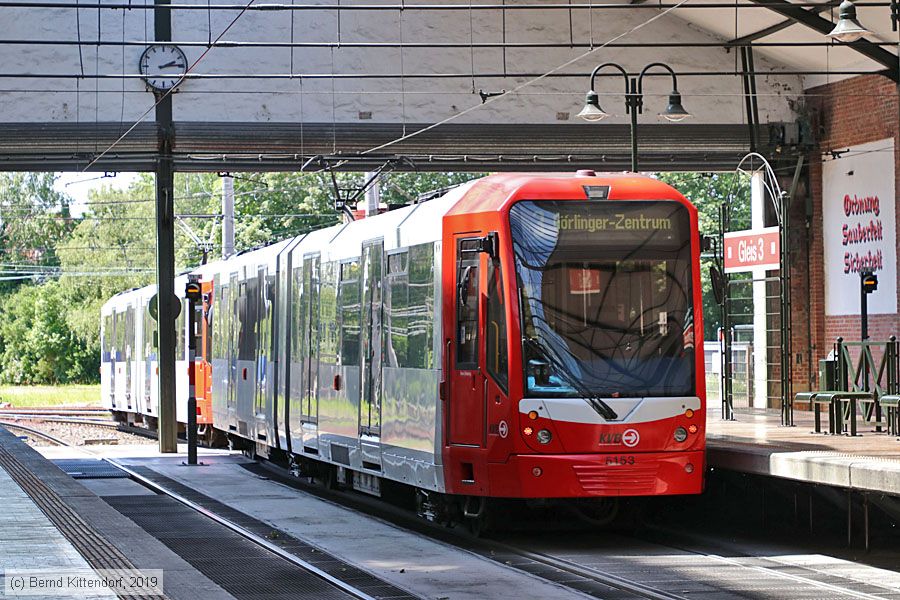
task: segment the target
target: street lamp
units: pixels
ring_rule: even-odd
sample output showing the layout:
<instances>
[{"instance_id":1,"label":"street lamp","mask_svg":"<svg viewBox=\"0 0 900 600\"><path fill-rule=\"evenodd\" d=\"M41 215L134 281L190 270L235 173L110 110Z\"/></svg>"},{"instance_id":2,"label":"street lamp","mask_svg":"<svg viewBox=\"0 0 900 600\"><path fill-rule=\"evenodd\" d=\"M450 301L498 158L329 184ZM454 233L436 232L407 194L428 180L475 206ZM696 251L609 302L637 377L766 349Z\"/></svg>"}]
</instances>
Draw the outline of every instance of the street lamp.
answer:
<instances>
[{"instance_id":1,"label":"street lamp","mask_svg":"<svg viewBox=\"0 0 900 600\"><path fill-rule=\"evenodd\" d=\"M668 65L658 62L649 64L643 68L638 76L630 77L625 69L616 63L607 62L598 66L593 70L590 80L590 89L585 98L585 106L577 116L589 122L597 122L609 116L599 105L599 96L595 90L595 79L599 71L607 67L611 67L617 70L623 75L625 82L626 113L630 114L631 120L631 168L632 172L638 172L637 145L637 115L643 112L643 90L642 86L643 78L648 71L655 67L660 67L668 71L672 78L673 90L669 95L668 104L659 116L673 122L679 122L691 116L682 106L680 93L678 92L676 74Z\"/></svg>"},{"instance_id":2,"label":"street lamp","mask_svg":"<svg viewBox=\"0 0 900 600\"><path fill-rule=\"evenodd\" d=\"M861 25L857 18L857 13L855 5L850 0L844 0L839 7L839 19L832 31L826 35L831 38L846 43L852 43L867 35L872 33Z\"/></svg>"}]
</instances>

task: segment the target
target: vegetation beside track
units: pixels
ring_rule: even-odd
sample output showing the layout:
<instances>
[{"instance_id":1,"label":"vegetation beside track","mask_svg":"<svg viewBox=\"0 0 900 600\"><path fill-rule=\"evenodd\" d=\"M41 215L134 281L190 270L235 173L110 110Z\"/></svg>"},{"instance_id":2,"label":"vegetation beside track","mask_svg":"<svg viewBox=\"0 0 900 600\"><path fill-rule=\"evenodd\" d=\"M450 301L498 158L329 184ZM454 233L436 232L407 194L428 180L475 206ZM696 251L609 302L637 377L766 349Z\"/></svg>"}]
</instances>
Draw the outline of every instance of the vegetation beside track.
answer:
<instances>
[{"instance_id":1,"label":"vegetation beside track","mask_svg":"<svg viewBox=\"0 0 900 600\"><path fill-rule=\"evenodd\" d=\"M28 408L70 406L100 406L100 385L76 385L72 384L67 385L5 386L0 386L0 405L10 404L14 408Z\"/></svg>"},{"instance_id":2,"label":"vegetation beside track","mask_svg":"<svg viewBox=\"0 0 900 600\"><path fill-rule=\"evenodd\" d=\"M153 282L156 246L154 223L155 192L152 174L144 174L123 190L104 187L94 190L78 216L69 211L74 199L54 188L54 173L0 173L0 255L0 384L96 383L99 379L100 348L99 315L102 304L116 293ZM335 210L331 182L313 173L272 173L235 175L235 245L238 252L340 222L341 214ZM221 181L216 173L176 173L176 212L215 216L220 212ZM385 174L381 181L383 202L400 204L415 200L420 193L457 184L477 176L469 173L395 173ZM199 265L203 254L194 239L213 240L212 256L220 255L221 219L191 220L191 235L178 228L175 237L176 271ZM354 189L364 183L363 173L337 173L340 189Z\"/></svg>"}]
</instances>

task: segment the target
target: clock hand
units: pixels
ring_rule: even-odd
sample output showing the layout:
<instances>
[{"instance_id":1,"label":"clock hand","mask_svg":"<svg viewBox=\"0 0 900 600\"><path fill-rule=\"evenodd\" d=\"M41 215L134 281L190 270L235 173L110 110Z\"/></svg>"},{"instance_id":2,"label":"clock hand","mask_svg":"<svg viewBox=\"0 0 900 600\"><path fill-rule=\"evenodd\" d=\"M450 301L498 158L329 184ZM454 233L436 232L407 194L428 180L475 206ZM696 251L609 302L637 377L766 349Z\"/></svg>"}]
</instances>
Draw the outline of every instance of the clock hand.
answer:
<instances>
[{"instance_id":1,"label":"clock hand","mask_svg":"<svg viewBox=\"0 0 900 600\"><path fill-rule=\"evenodd\" d=\"M161 65L157 68L162 69L173 67L183 68L185 66L176 60L175 60L168 63Z\"/></svg>"}]
</instances>

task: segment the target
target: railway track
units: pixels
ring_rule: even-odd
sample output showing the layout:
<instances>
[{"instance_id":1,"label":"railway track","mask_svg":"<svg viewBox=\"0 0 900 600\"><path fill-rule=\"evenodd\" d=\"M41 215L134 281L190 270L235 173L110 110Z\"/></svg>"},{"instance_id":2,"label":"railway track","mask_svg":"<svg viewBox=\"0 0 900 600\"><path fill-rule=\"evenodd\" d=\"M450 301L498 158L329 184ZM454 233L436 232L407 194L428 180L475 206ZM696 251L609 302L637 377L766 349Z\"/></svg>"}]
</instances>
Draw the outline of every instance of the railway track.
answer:
<instances>
[{"instance_id":1,"label":"railway track","mask_svg":"<svg viewBox=\"0 0 900 600\"><path fill-rule=\"evenodd\" d=\"M68 442L34 428L22 425L17 423L4 420L0 420L0 425L2 425L8 429L22 431L28 434L42 439L58 446L71 446Z\"/></svg>"},{"instance_id":2,"label":"railway track","mask_svg":"<svg viewBox=\"0 0 900 600\"><path fill-rule=\"evenodd\" d=\"M609 564L609 551L599 550L592 556L589 551L579 556L569 554L565 558L515 542L505 542L500 539L481 539L458 529L451 529L424 521L414 514L374 498L350 492L330 490L291 476L287 470L271 464L256 466L255 471L270 473L278 481L344 507L360 511L398 526L430 537L591 595L603 597L602 587L611 588L617 591L616 597L630 597L660 600L686 600L702 594L708 597L752 597L753 590L737 589L748 581L765 582L780 593L772 596L788 598L853 598L861 600L882 600L886 597L900 598L900 590L873 582L866 582L770 558L735 554L728 556L692 547L688 538L682 544L645 539L639 535L607 534L637 544L643 548L646 556L669 552L708 568L711 576L708 581L687 579L663 587L655 583L661 579L651 571L638 577L630 577L589 564L600 559ZM699 583L706 586L718 587L719 596L709 596L710 590L689 589ZM868 591L854 590L854 586L867 587ZM725 578L720 575L727 568L731 573Z\"/></svg>"},{"instance_id":3,"label":"railway track","mask_svg":"<svg viewBox=\"0 0 900 600\"><path fill-rule=\"evenodd\" d=\"M695 597L697 592L690 590L681 593L633 578L592 566L590 554L563 557L515 543L479 538L458 529L450 529L424 521L410 511L386 503L380 500L351 492L327 489L291 475L286 469L269 463L259 463L250 467L254 471L264 473L272 479L311 494L319 498L387 521L417 534L425 535L492 560L595 596L614 595L618 598L642 598L656 600L685 600ZM808 575L798 573L799 568L766 558L758 558L754 564L746 564L740 557L728 557L691 548L689 544L676 544L647 541L648 553L665 548L697 557L711 569L731 569L736 571L734 579L753 578L769 580L785 589L801 588L818 592L820 597L883 600L884 595L855 590L827 581L828 574L810 569ZM159 494L163 494L200 513L297 566L306 570L308 563L195 501L189 499L159 483L151 480L115 460L105 459L128 474L131 478ZM3 424L59 445L70 445L65 441L27 426L15 423ZM363 593L355 598L370 598ZM333 577L324 572L330 582Z\"/></svg>"},{"instance_id":4,"label":"railway track","mask_svg":"<svg viewBox=\"0 0 900 600\"><path fill-rule=\"evenodd\" d=\"M83 417L61 416L51 412L38 413L12 412L0 412L0 424L9 425L15 425L20 421L54 423L104 428L156 440L156 433L150 430L125 424L111 419L96 419ZM32 431L38 431L32 427Z\"/></svg>"},{"instance_id":5,"label":"railway track","mask_svg":"<svg viewBox=\"0 0 900 600\"><path fill-rule=\"evenodd\" d=\"M175 501L219 525L237 534L252 544L263 549L272 555L273 560L283 560L326 583L347 597L359 600L378 600L377 598L361 590L352 584L335 577L312 564L286 551L264 537L256 534L228 518L193 502L165 486L143 476L115 459L100 457L86 449L79 447L79 449L99 458L126 473L130 479L158 494ZM33 436L38 437L59 446L72 447L71 443L34 428L16 423L0 422L9 429L21 431Z\"/></svg>"},{"instance_id":6,"label":"railway track","mask_svg":"<svg viewBox=\"0 0 900 600\"><path fill-rule=\"evenodd\" d=\"M267 539L254 533L229 519L182 496L168 487L143 476L117 460L105 458L107 462L128 474L130 478L151 490L174 500L244 538L274 555L315 576L354 598L361 600L377 600L374 597L348 583L329 574L310 563L286 551Z\"/></svg>"},{"instance_id":7,"label":"railway track","mask_svg":"<svg viewBox=\"0 0 900 600\"><path fill-rule=\"evenodd\" d=\"M20 414L51 416L85 416L87 417L109 415L109 409L98 407L76 407L68 408L46 407L18 408L13 407L11 408L0 408L0 418L9 415L22 415Z\"/></svg>"}]
</instances>

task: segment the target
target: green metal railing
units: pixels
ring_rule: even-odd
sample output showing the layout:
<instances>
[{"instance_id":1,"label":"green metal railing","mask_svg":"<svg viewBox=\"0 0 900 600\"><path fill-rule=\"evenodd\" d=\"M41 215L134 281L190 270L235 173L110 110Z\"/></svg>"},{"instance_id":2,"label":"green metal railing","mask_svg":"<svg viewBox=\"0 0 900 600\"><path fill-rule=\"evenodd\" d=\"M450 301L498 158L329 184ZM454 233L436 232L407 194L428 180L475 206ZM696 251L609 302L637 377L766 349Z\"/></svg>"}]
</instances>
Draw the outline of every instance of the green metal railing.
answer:
<instances>
[{"instance_id":1,"label":"green metal railing","mask_svg":"<svg viewBox=\"0 0 900 600\"><path fill-rule=\"evenodd\" d=\"M864 404L863 414L866 421L875 421L879 431L882 421L881 406L877 401L881 396L900 393L900 343L895 336L891 336L887 341L868 340L859 342L846 342L839 336L834 343L834 353L837 363L834 372L834 381L826 383L834 390L854 392L872 392L874 402Z\"/></svg>"}]
</instances>

